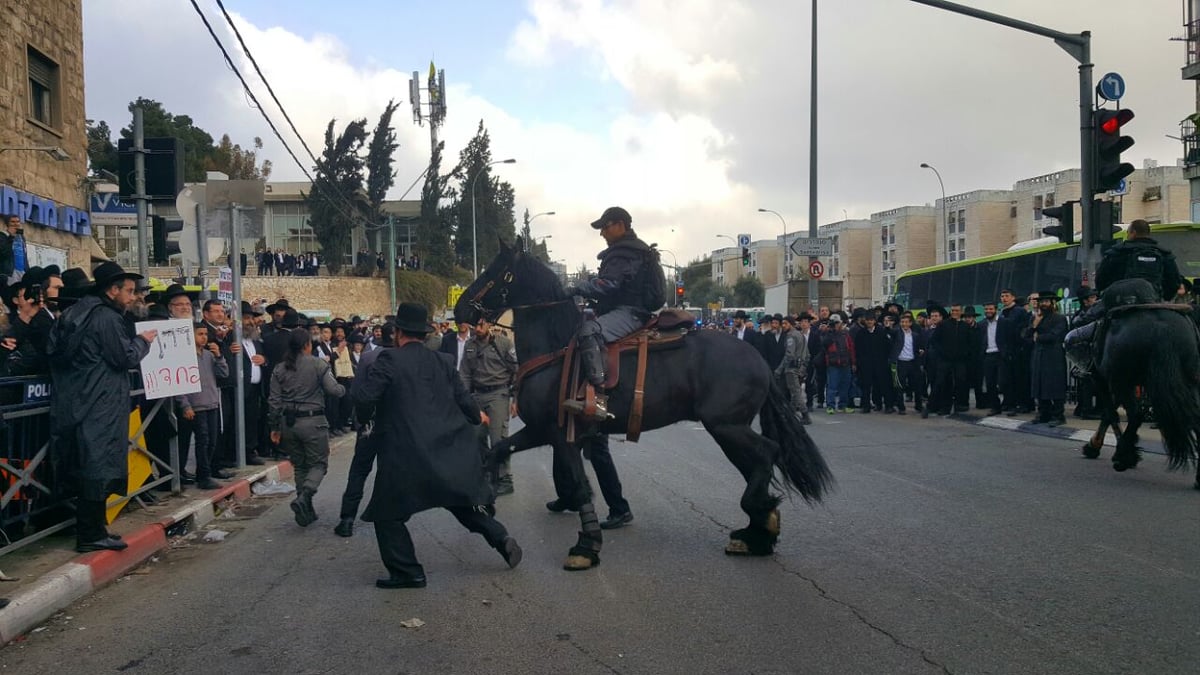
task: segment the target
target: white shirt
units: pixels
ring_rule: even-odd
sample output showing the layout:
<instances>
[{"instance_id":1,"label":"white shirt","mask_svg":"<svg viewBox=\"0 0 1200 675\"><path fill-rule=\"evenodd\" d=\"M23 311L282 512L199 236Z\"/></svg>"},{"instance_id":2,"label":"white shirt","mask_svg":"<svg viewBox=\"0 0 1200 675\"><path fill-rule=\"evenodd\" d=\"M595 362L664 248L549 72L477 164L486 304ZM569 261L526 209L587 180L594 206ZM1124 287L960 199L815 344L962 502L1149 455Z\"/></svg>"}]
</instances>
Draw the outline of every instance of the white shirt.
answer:
<instances>
[{"instance_id":1,"label":"white shirt","mask_svg":"<svg viewBox=\"0 0 1200 675\"><path fill-rule=\"evenodd\" d=\"M253 357L257 355L254 343L252 340L243 339L242 342L244 352L251 361L250 370L250 380L251 384L257 384L261 383L262 375L260 366L253 363Z\"/></svg>"},{"instance_id":2,"label":"white shirt","mask_svg":"<svg viewBox=\"0 0 1200 675\"><path fill-rule=\"evenodd\" d=\"M457 337L457 353L456 368L460 368L463 357L464 356L465 346L470 339L470 337L464 338L461 333Z\"/></svg>"},{"instance_id":3,"label":"white shirt","mask_svg":"<svg viewBox=\"0 0 1200 675\"><path fill-rule=\"evenodd\" d=\"M902 333L904 341L902 348L898 356L898 361L910 361L914 360L913 337L911 330L902 330Z\"/></svg>"},{"instance_id":4,"label":"white shirt","mask_svg":"<svg viewBox=\"0 0 1200 675\"><path fill-rule=\"evenodd\" d=\"M986 353L998 353L998 346L996 340L998 321L994 319L986 321L987 340Z\"/></svg>"},{"instance_id":5,"label":"white shirt","mask_svg":"<svg viewBox=\"0 0 1200 675\"><path fill-rule=\"evenodd\" d=\"M745 340L744 334L745 336L746 327L744 323L743 326L737 330L735 334L739 340Z\"/></svg>"}]
</instances>

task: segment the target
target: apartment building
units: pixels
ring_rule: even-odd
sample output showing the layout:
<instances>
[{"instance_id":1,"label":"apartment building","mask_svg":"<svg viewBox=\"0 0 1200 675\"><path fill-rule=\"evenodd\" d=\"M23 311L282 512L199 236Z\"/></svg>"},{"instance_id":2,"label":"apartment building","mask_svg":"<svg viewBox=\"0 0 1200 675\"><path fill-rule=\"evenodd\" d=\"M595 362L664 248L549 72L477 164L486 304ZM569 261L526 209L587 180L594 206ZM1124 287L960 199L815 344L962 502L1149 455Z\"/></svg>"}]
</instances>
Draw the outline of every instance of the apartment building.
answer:
<instances>
[{"instance_id":1,"label":"apartment building","mask_svg":"<svg viewBox=\"0 0 1200 675\"><path fill-rule=\"evenodd\" d=\"M819 258L825 267L824 280L842 281L843 307L849 304L860 306L869 304L872 298L871 273L871 243L874 232L874 225L870 220L850 219L818 226L818 237L833 239L833 255ZM803 258L797 264L803 268Z\"/></svg>"},{"instance_id":2,"label":"apartment building","mask_svg":"<svg viewBox=\"0 0 1200 675\"><path fill-rule=\"evenodd\" d=\"M937 242L939 238L944 239L947 228L941 228L942 216L941 209L929 206L905 206L872 214L868 222L874 235L865 243L870 248L857 255L869 255L869 296L871 304L878 304L893 293L897 276L907 270L930 266L937 263ZM957 236L958 215L955 219Z\"/></svg>"}]
</instances>

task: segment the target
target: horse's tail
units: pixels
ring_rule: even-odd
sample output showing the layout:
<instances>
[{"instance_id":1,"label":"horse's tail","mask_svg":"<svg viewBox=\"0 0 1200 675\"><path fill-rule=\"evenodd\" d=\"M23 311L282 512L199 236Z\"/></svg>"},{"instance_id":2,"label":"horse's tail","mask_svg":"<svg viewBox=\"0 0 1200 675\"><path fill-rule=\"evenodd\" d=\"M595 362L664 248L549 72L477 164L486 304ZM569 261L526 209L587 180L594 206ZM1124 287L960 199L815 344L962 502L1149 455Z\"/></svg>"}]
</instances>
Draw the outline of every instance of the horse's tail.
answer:
<instances>
[{"instance_id":1,"label":"horse's tail","mask_svg":"<svg viewBox=\"0 0 1200 675\"><path fill-rule=\"evenodd\" d=\"M783 486L798 492L807 503L819 502L832 487L834 479L821 453L797 417L785 404L785 394L776 379L771 377L767 399L760 411L760 423L765 437L779 444L780 450L774 459L774 464L783 476Z\"/></svg>"},{"instance_id":2,"label":"horse's tail","mask_svg":"<svg viewBox=\"0 0 1200 675\"><path fill-rule=\"evenodd\" d=\"M1173 470L1185 468L1200 455L1198 436L1200 432L1200 397L1197 393L1197 383L1188 379L1196 376L1195 364L1186 362L1184 354L1169 348L1158 352L1154 358L1150 359L1145 381L1146 389L1168 458L1168 467Z\"/></svg>"}]
</instances>

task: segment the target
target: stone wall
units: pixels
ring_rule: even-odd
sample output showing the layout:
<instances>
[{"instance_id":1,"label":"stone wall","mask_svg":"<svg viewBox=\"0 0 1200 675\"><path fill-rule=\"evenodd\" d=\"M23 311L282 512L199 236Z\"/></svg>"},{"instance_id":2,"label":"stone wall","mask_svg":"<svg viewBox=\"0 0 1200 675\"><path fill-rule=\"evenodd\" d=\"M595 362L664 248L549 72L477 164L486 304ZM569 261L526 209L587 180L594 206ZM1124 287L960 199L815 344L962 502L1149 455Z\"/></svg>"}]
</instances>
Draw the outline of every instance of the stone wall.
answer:
<instances>
[{"instance_id":1,"label":"stone wall","mask_svg":"<svg viewBox=\"0 0 1200 675\"><path fill-rule=\"evenodd\" d=\"M68 161L57 161L46 152L11 149L0 154L0 182L64 205L86 210L87 206L82 180L86 173L87 148L85 122L82 19L81 0L4 3L5 10L0 13L0 71L0 148L60 147L71 156ZM30 93L27 47L32 47L58 65L57 109L55 124L43 125L31 118ZM70 265L87 268L93 246L86 238L29 223L24 230L27 241L69 250Z\"/></svg>"},{"instance_id":2,"label":"stone wall","mask_svg":"<svg viewBox=\"0 0 1200 675\"><path fill-rule=\"evenodd\" d=\"M282 298L288 299L292 307L300 311L311 310L327 310L335 317L349 318L354 315L366 316L394 314L394 308L389 308L390 300L388 280L381 278L311 277L264 277L250 276L242 279L243 299L252 302L264 297L269 302Z\"/></svg>"}]
</instances>

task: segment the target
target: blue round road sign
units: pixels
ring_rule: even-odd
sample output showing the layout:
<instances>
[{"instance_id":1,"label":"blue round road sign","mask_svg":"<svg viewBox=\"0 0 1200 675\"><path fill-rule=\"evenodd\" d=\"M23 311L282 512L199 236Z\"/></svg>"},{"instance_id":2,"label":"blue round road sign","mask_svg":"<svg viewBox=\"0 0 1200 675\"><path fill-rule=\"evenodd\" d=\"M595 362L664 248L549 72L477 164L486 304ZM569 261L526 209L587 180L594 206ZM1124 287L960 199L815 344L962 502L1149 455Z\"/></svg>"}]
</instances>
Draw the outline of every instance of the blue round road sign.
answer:
<instances>
[{"instance_id":1,"label":"blue round road sign","mask_svg":"<svg viewBox=\"0 0 1200 675\"><path fill-rule=\"evenodd\" d=\"M1097 86L1097 91L1100 96L1108 101L1118 101L1124 96L1126 88L1123 78L1118 74L1114 72L1110 72L1105 74L1100 80Z\"/></svg>"}]
</instances>

